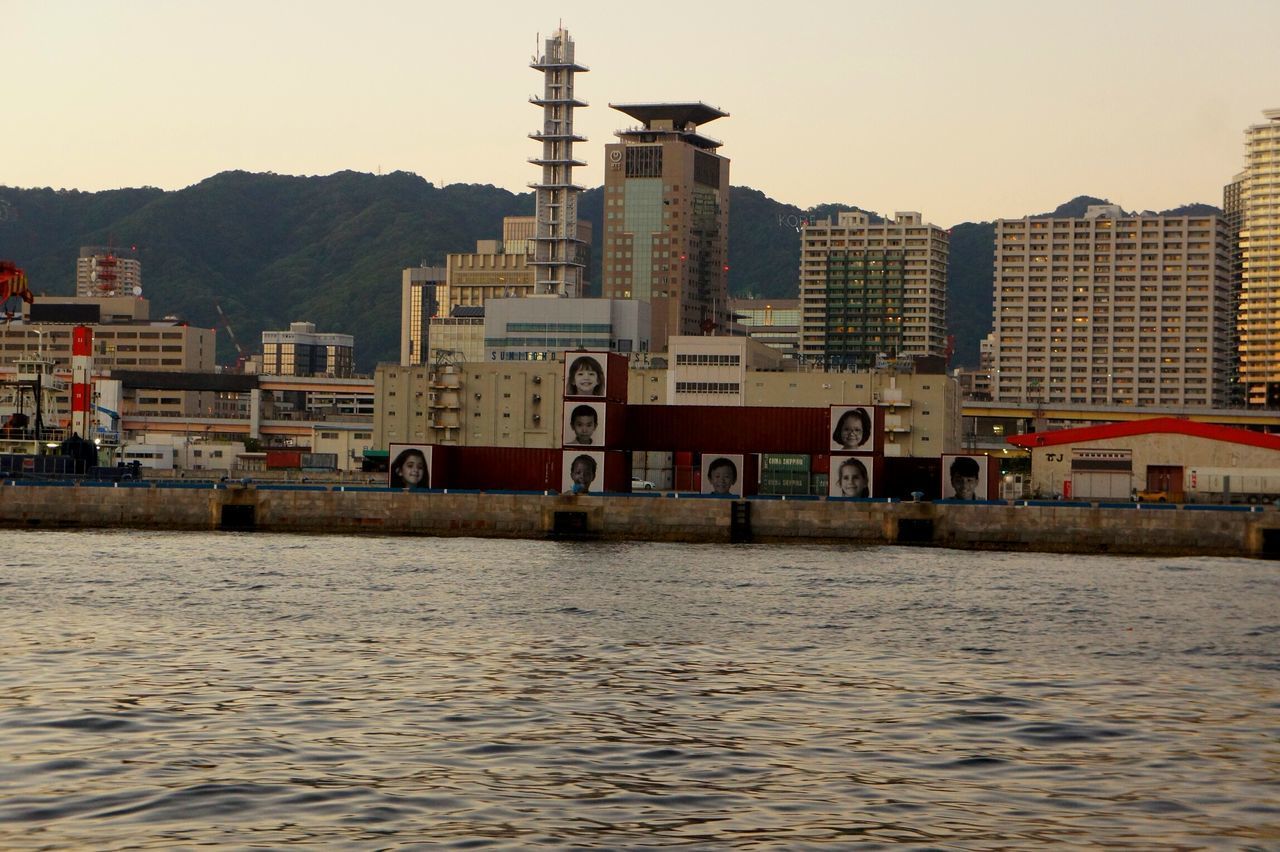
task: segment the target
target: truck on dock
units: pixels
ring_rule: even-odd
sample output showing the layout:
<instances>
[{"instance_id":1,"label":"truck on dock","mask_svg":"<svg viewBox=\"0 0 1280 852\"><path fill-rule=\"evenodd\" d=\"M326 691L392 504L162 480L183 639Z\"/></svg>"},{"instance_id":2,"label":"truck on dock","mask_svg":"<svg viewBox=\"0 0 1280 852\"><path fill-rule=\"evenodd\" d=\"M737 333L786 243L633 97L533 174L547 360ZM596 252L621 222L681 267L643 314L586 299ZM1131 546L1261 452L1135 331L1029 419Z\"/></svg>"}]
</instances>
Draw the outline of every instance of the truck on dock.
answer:
<instances>
[{"instance_id":1,"label":"truck on dock","mask_svg":"<svg viewBox=\"0 0 1280 852\"><path fill-rule=\"evenodd\" d=\"M1258 468L1224 468L1188 467L1185 471L1184 490L1188 502L1216 504L1229 503L1269 503L1280 500L1280 469Z\"/></svg>"}]
</instances>

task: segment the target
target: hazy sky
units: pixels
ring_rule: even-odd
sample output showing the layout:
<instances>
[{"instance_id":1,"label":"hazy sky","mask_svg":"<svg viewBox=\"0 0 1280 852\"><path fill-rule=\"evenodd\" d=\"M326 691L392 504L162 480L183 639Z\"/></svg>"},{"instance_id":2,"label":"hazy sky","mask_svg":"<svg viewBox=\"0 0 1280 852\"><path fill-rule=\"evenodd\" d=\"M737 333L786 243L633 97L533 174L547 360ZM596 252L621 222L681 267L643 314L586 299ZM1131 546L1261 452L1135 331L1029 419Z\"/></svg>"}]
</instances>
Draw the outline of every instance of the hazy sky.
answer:
<instances>
[{"instance_id":1,"label":"hazy sky","mask_svg":"<svg viewBox=\"0 0 1280 852\"><path fill-rule=\"evenodd\" d=\"M1130 209L1162 209L1193 201L1221 204L1221 187L1243 166L1243 130L1280 104L1280 3L1275 0L1076 2L760 2L494 3L382 0L364 2L0 0L0 31L5 37L0 185L94 190L147 185L176 190L227 169L302 174L406 170L437 183L490 183L523 192L538 173L526 160L540 150L526 135L539 125L539 110L528 103L542 81L527 65L544 38L563 20L589 73L578 76L577 94L592 105L578 112L582 185L603 183L602 146L632 120L606 106L611 102L700 99L731 114L705 127L732 160L732 181L800 206L841 201L884 213L914 209L938 225L1047 211L1080 193L1106 197Z\"/></svg>"}]
</instances>

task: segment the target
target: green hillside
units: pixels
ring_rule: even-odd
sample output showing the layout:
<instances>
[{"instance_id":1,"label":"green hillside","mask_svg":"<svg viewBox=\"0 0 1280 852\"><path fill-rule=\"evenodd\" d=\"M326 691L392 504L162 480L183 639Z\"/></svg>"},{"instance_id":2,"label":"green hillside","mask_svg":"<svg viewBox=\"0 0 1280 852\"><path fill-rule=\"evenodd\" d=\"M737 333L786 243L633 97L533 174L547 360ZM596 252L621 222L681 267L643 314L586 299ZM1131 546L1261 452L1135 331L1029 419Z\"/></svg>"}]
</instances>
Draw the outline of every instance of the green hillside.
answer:
<instances>
[{"instance_id":1,"label":"green hillside","mask_svg":"<svg viewBox=\"0 0 1280 852\"><path fill-rule=\"evenodd\" d=\"M416 175L400 172L379 176L348 171L316 178L226 171L177 192L149 188L88 192L0 187L0 256L26 268L34 292L68 296L74 292L75 259L82 244L135 247L143 265L144 288L156 315L176 315L198 326L217 325L216 304L221 304L242 344L255 350L263 329L280 329L299 319L314 322L319 330L354 334L358 368L367 372L378 362L398 359L401 269L421 263L442 264L447 252L472 251L476 240L500 237L502 216L532 214L534 197L486 185L434 186ZM800 244L799 223L805 218L832 216L849 205L825 205L808 210L782 203L746 186L731 188L730 289L732 294L786 299L796 297ZM956 364L976 364L978 342L990 329L993 225L968 223L952 228L949 327L957 342ZM578 214L595 225L591 278L599 292L604 193L598 188L583 193ZM219 334L219 361L235 360L226 334ZM1081 198L1059 210L1097 201Z\"/></svg>"}]
</instances>

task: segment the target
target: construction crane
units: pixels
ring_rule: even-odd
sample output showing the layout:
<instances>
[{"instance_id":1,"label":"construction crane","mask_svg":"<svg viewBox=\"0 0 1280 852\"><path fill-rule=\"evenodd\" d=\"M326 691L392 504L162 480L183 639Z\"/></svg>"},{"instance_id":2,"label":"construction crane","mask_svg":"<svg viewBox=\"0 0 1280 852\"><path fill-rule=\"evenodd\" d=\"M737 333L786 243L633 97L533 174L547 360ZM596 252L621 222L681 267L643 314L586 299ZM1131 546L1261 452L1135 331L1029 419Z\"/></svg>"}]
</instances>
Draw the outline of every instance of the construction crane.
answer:
<instances>
[{"instance_id":1,"label":"construction crane","mask_svg":"<svg viewBox=\"0 0 1280 852\"><path fill-rule=\"evenodd\" d=\"M226 331L230 340L237 352L236 371L239 372L243 371L244 365L248 359L248 355L238 341L235 335L228 318L218 302L215 301L215 308Z\"/></svg>"},{"instance_id":2,"label":"construction crane","mask_svg":"<svg viewBox=\"0 0 1280 852\"><path fill-rule=\"evenodd\" d=\"M15 312L10 300L17 298L28 304L34 303L34 297L29 288L25 271L10 261L0 259L0 306L3 310L4 321L8 322L14 320Z\"/></svg>"}]
</instances>

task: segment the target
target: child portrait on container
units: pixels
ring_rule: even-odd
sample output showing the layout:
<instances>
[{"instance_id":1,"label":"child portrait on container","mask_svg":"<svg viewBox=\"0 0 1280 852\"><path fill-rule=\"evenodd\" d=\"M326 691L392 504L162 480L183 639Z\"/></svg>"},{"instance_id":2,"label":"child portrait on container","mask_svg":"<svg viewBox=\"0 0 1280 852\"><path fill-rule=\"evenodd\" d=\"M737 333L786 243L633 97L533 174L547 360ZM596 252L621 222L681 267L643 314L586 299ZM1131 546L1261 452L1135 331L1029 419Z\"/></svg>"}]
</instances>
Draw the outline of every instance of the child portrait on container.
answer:
<instances>
[{"instance_id":1,"label":"child portrait on container","mask_svg":"<svg viewBox=\"0 0 1280 852\"><path fill-rule=\"evenodd\" d=\"M721 495L730 495L738 477L736 464L730 459L722 457L716 459L709 465L707 474L711 489L711 493Z\"/></svg>"},{"instance_id":2,"label":"child portrait on container","mask_svg":"<svg viewBox=\"0 0 1280 852\"><path fill-rule=\"evenodd\" d=\"M592 356L580 356L571 363L569 370L569 386L565 395L576 396L604 396L604 371L599 361Z\"/></svg>"},{"instance_id":3,"label":"child portrait on container","mask_svg":"<svg viewBox=\"0 0 1280 852\"><path fill-rule=\"evenodd\" d=\"M852 408L842 414L837 423L832 436L833 443L846 450L850 450L858 448L865 444L871 434L871 423L870 418L866 410L862 408Z\"/></svg>"},{"instance_id":4,"label":"child portrait on container","mask_svg":"<svg viewBox=\"0 0 1280 852\"><path fill-rule=\"evenodd\" d=\"M573 439L565 443L585 445L593 444L593 437L598 425L598 416L594 406L586 404L577 405L572 411L570 419L570 426L573 433Z\"/></svg>"},{"instance_id":5,"label":"child portrait on container","mask_svg":"<svg viewBox=\"0 0 1280 852\"><path fill-rule=\"evenodd\" d=\"M841 496L864 498L869 497L868 474L865 466L861 460L854 458L848 458L838 468L838 481Z\"/></svg>"},{"instance_id":6,"label":"child portrait on container","mask_svg":"<svg viewBox=\"0 0 1280 852\"><path fill-rule=\"evenodd\" d=\"M955 458L950 467L950 480L954 492L950 499L967 500L978 500L977 490L980 474L979 464L975 458L962 456Z\"/></svg>"},{"instance_id":7,"label":"child portrait on container","mask_svg":"<svg viewBox=\"0 0 1280 852\"><path fill-rule=\"evenodd\" d=\"M576 457L571 463L570 474L572 485L572 490L575 494L588 492L596 476L597 466L595 459L588 455L584 454Z\"/></svg>"},{"instance_id":8,"label":"child portrait on container","mask_svg":"<svg viewBox=\"0 0 1280 852\"><path fill-rule=\"evenodd\" d=\"M389 468L390 476L390 488L426 489L429 483L428 468L425 455L421 449L415 448L407 448L399 453Z\"/></svg>"}]
</instances>

